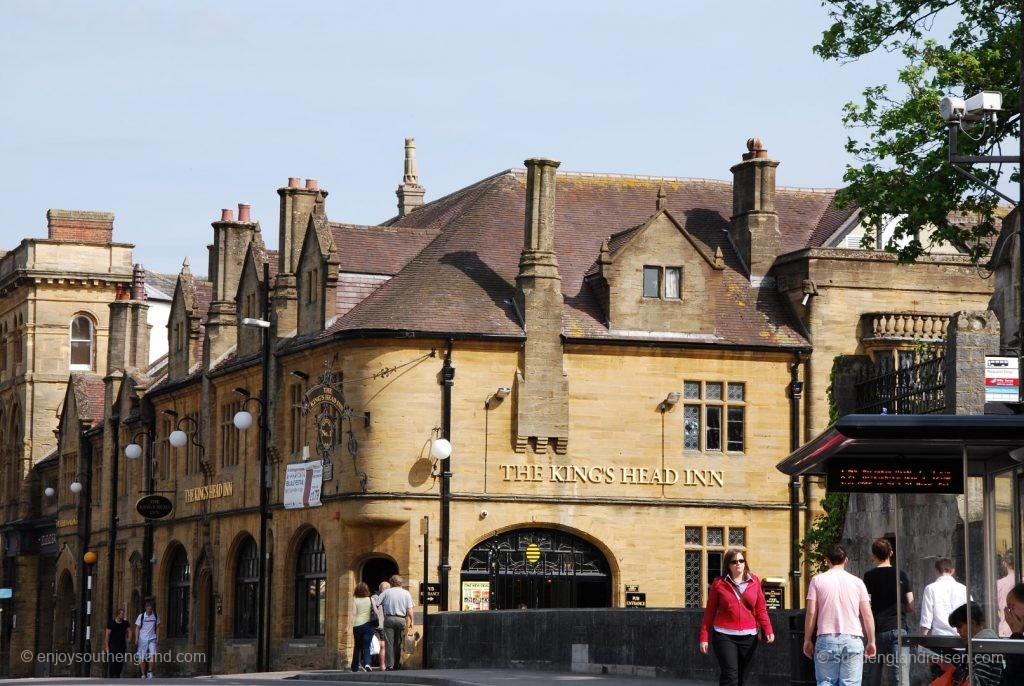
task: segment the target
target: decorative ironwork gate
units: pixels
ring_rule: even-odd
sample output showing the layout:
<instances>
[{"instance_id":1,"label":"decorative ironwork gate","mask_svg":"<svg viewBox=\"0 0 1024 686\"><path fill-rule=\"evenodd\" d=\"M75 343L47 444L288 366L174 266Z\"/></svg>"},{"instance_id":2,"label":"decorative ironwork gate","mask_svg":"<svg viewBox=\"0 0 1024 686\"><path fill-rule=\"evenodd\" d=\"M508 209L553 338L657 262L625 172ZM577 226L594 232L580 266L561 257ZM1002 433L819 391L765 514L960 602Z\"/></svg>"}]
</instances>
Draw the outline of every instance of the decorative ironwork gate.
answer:
<instances>
[{"instance_id":1,"label":"decorative ironwork gate","mask_svg":"<svg viewBox=\"0 0 1024 686\"><path fill-rule=\"evenodd\" d=\"M462 582L489 582L489 609L546 608L611 607L611 578L606 558L595 546L574 535L555 530L531 528L517 530L496 535L473 548L464 560L461 575Z\"/></svg>"}]
</instances>

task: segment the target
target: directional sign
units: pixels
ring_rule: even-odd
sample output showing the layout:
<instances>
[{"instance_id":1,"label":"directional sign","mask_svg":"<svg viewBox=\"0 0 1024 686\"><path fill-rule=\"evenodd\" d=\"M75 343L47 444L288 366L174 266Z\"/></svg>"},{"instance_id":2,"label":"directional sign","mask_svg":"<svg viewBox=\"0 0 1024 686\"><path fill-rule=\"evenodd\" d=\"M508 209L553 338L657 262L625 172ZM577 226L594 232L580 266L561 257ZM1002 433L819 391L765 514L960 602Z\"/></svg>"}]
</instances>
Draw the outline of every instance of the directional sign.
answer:
<instances>
[{"instance_id":1,"label":"directional sign","mask_svg":"<svg viewBox=\"0 0 1024 686\"><path fill-rule=\"evenodd\" d=\"M625 603L626 607L632 607L641 608L646 607L646 593L636 592L626 593Z\"/></svg>"},{"instance_id":2,"label":"directional sign","mask_svg":"<svg viewBox=\"0 0 1024 686\"><path fill-rule=\"evenodd\" d=\"M440 601L441 592L440 583L420 583L420 604L427 605L437 605Z\"/></svg>"}]
</instances>

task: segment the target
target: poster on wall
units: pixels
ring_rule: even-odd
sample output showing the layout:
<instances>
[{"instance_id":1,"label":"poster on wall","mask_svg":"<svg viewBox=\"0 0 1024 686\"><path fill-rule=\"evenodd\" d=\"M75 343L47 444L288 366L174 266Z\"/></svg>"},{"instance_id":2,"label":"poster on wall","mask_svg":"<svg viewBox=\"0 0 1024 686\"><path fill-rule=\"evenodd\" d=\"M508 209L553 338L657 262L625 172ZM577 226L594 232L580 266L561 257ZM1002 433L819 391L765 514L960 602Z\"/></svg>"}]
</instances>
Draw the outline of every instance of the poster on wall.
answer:
<instances>
[{"instance_id":1,"label":"poster on wall","mask_svg":"<svg viewBox=\"0 0 1024 686\"><path fill-rule=\"evenodd\" d=\"M323 465L321 461L316 460L307 462L288 464L286 470L283 498L284 508L289 509L296 509L321 506L321 493L323 477Z\"/></svg>"},{"instance_id":2,"label":"poster on wall","mask_svg":"<svg viewBox=\"0 0 1024 686\"><path fill-rule=\"evenodd\" d=\"M462 611L490 610L490 586L488 581L462 581Z\"/></svg>"}]
</instances>

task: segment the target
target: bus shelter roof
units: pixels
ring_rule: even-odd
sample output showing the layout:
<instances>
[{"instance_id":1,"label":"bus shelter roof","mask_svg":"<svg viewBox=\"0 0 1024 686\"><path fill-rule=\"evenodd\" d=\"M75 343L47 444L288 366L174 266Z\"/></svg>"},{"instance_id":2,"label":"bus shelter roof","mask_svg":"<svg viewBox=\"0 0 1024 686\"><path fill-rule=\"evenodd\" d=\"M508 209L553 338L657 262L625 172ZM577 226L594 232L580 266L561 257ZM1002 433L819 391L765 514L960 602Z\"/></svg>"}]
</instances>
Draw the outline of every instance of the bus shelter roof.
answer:
<instances>
[{"instance_id":1,"label":"bus shelter roof","mask_svg":"<svg viewBox=\"0 0 1024 686\"><path fill-rule=\"evenodd\" d=\"M1024 416L1007 415L847 415L777 464L777 469L788 475L826 475L828 464L833 461L853 462L886 459L926 462L938 458L967 458L969 474L976 475L997 471L1024 461Z\"/></svg>"}]
</instances>

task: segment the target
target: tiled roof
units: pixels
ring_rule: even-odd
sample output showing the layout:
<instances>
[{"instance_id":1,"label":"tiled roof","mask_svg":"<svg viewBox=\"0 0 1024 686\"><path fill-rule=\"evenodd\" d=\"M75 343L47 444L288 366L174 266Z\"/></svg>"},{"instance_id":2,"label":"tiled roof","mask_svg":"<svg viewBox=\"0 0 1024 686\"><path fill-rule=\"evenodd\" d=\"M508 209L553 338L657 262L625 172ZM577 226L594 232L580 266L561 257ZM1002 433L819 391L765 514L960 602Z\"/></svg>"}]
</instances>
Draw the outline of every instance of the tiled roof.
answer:
<instances>
[{"instance_id":1,"label":"tiled roof","mask_svg":"<svg viewBox=\"0 0 1024 686\"><path fill-rule=\"evenodd\" d=\"M178 274L167 274L145 271L145 283L151 290L155 290L165 297L168 301L172 299L177 281ZM153 298L152 293L149 298Z\"/></svg>"},{"instance_id":2,"label":"tiled roof","mask_svg":"<svg viewBox=\"0 0 1024 686\"><path fill-rule=\"evenodd\" d=\"M440 234L390 280L339 320L326 333L365 329L522 337L525 333L511 304L523 241L526 170L509 170L422 207L390 225L440 230ZM665 207L711 255L720 247L725 257L718 312L715 343L792 346L808 345L787 302L773 289L752 289L726 234L732 209L732 183L702 180L557 173L555 203L555 244L564 294L563 333L570 338L621 338L606 327L603 311L583 277L598 257L602 241L643 224L655 213L659 186L665 189ZM834 193L779 188L776 204L786 245L802 241L801 248L824 220Z\"/></svg>"},{"instance_id":3,"label":"tiled roof","mask_svg":"<svg viewBox=\"0 0 1024 686\"><path fill-rule=\"evenodd\" d=\"M340 272L391 275L396 273L426 246L438 233L437 229L399 226L367 226L336 223L330 225L340 261Z\"/></svg>"},{"instance_id":4,"label":"tiled roof","mask_svg":"<svg viewBox=\"0 0 1024 686\"><path fill-rule=\"evenodd\" d=\"M88 420L92 427L104 421L105 386L102 378L90 373L76 372L71 374L71 382L78 410L80 420Z\"/></svg>"}]
</instances>

